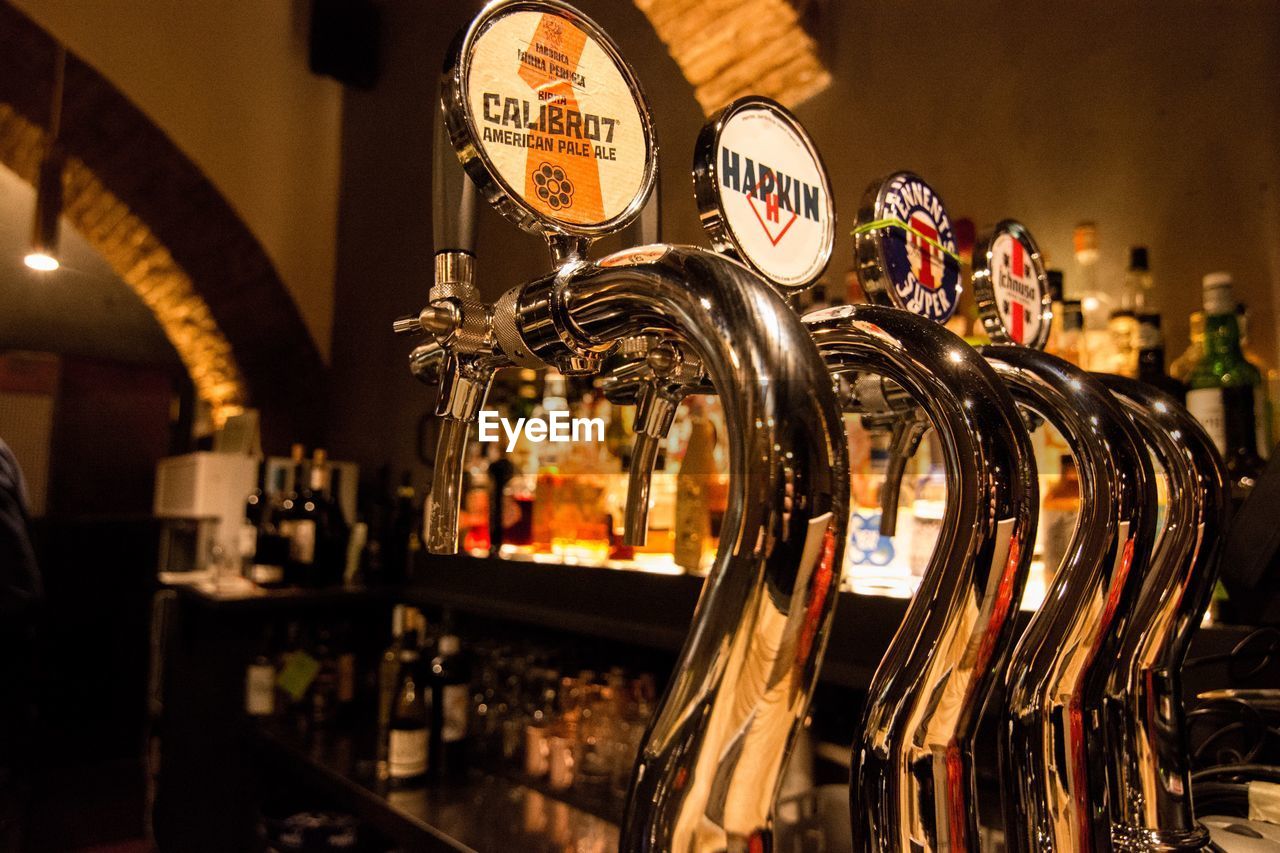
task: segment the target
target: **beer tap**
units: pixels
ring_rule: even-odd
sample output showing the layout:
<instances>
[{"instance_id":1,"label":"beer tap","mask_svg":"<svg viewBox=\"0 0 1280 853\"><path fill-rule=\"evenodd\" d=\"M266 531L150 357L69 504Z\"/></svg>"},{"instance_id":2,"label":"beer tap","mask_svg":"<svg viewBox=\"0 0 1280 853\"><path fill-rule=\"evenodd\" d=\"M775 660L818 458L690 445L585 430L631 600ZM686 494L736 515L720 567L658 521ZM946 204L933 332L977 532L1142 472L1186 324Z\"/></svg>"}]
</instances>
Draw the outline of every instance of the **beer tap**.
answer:
<instances>
[{"instance_id":1,"label":"beer tap","mask_svg":"<svg viewBox=\"0 0 1280 853\"><path fill-rule=\"evenodd\" d=\"M947 478L947 512L934 553L900 627L875 674L854 745L854 775L851 793L855 849L870 851L979 849L975 742L982 711L995 689L1015 638L1014 618L1029 569L1039 492L1030 441L1012 397L988 362L942 325L954 310L959 290L959 265L949 218L937 193L917 175L901 171L871 185L864 196L854 233L859 277L872 298L905 311L859 305L849 312L901 340L908 360L872 365L890 384L881 397L908 392L916 409L904 412L901 405L878 408L898 411L896 447L903 458L918 442L922 414L941 439ZM833 353L825 330L814 333L830 368ZM805 317L812 329L826 324L824 313ZM887 479L882 497L897 493L897 479ZM903 464L893 464L887 474L900 478ZM897 317L909 317L918 329L904 327Z\"/></svg>"},{"instance_id":2,"label":"beer tap","mask_svg":"<svg viewBox=\"0 0 1280 853\"><path fill-rule=\"evenodd\" d=\"M949 480L943 534L905 619L874 678L854 751L853 827L858 850L961 849L977 843L974 816L973 750L979 712L1013 638L1013 618L1029 566L1038 498L1030 445L1012 399L983 358L942 325L908 310L862 305L813 312L804 317L835 384L848 379L845 407L872 423L894 428L904 449L918 442L927 424L939 430ZM826 264L834 234L825 169L812 142L791 113L768 99L750 97L737 100L707 123L695 153L695 197L715 247L733 255L783 290L814 280ZM908 258L907 235L887 222L887 207L915 194L922 181L898 174L872 192L880 233L865 237L863 273L896 288L923 276L955 295L959 270L935 251L940 268L920 269L931 260L921 251ZM929 210L935 233L950 239L945 214Z\"/></svg>"},{"instance_id":3,"label":"beer tap","mask_svg":"<svg viewBox=\"0 0 1280 853\"><path fill-rule=\"evenodd\" d=\"M1046 276L1037 246L1025 226L1006 219L981 241L975 251L974 295L986 331L996 345L981 348L1021 405L1054 426L1065 438L1075 459L1081 482L1081 514L1066 550L1066 557L1049 584L1045 599L1028 624L1007 666L1001 764L1006 835L1011 850L1085 851L1110 849L1104 788L1106 780L1104 733L1097 723L1110 662L1117 653L1117 639L1129 626L1156 534L1156 498L1154 472L1140 433L1124 409L1102 383L1067 362L1039 351L1048 337L1052 317Z\"/></svg>"},{"instance_id":4,"label":"beer tap","mask_svg":"<svg viewBox=\"0 0 1280 853\"><path fill-rule=\"evenodd\" d=\"M459 469L451 463L468 419L482 403L493 368L555 366L569 375L599 372L606 356L624 339L650 334L687 344L721 396L729 439L730 489L721 542L673 678L643 738L619 836L622 851L709 851L768 848L772 805L784 757L804 719L833 612L847 516L848 478L842 423L824 366L805 328L770 287L744 267L701 249L658 244L588 260L590 240L624 226L638 212L656 177L656 150L647 103L615 44L594 23L559 0L512 0L489 4L455 41L445 68L442 99L451 141L473 185L498 211L525 229L549 238L555 270L509 290L490 306L457 286L467 270L451 262L417 323L443 348L441 413L460 427L442 433L429 539L436 551L456 548L456 521ZM519 57L564 57L552 69Z\"/></svg>"},{"instance_id":5,"label":"beer tap","mask_svg":"<svg viewBox=\"0 0 1280 853\"><path fill-rule=\"evenodd\" d=\"M1218 560L1229 515L1228 481L1220 455L1197 421L1176 401L1147 384L1116 376L1102 376L1102 380L1123 403L1142 430L1166 477L1168 501L1163 530L1147 577L1111 660L1102 712L1108 760L1108 798L1111 840L1115 849L1130 851L1196 851L1209 848L1207 829L1196 822L1192 804L1188 746L1180 674L1191 639L1209 603L1217 576Z\"/></svg>"}]
</instances>

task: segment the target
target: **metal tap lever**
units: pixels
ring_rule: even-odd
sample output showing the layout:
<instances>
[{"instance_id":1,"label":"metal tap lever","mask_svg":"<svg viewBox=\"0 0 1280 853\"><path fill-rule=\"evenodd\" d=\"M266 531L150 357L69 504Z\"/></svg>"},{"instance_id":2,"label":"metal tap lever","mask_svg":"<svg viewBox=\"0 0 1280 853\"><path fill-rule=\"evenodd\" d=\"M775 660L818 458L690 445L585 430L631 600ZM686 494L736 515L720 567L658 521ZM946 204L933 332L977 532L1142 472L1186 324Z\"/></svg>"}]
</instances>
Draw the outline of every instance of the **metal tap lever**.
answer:
<instances>
[{"instance_id":1,"label":"metal tap lever","mask_svg":"<svg viewBox=\"0 0 1280 853\"><path fill-rule=\"evenodd\" d=\"M1216 583L1220 553L1229 517L1227 479L1220 455L1197 421L1178 402L1147 384L1108 374L1099 378L1118 396L1141 429L1166 474L1168 500L1164 528L1139 597L1121 629L1117 652L1104 663L1109 670L1103 710L1107 756L1112 845L1119 850L1150 851L1187 851L1207 849L1208 831L1196 821L1192 805L1188 739L1182 702L1181 671L1192 636L1200 624Z\"/></svg>"},{"instance_id":2,"label":"metal tap lever","mask_svg":"<svg viewBox=\"0 0 1280 853\"><path fill-rule=\"evenodd\" d=\"M1106 662L1116 655L1116 642L1142 582L1155 534L1154 473L1139 432L1113 396L1097 381L1069 363L1048 354L1016 346L991 346L980 348L1023 407L1033 409L1063 434L1075 458L1081 486L1081 514L1066 549L1064 564L1056 569L1041 607L1034 613L1003 675L1007 685L1001 743L1006 834L1014 851L1109 849L1094 821L1106 812L1095 783L1105 779L1105 754L1100 732L1079 709L1094 709L1102 703Z\"/></svg>"},{"instance_id":3,"label":"metal tap lever","mask_svg":"<svg viewBox=\"0 0 1280 853\"><path fill-rule=\"evenodd\" d=\"M907 463L917 450L922 439L930 426L920 410L916 409L910 417L895 419L891 431L890 450L881 495L881 512L880 531L882 535L891 537L896 534L896 525L901 486Z\"/></svg>"}]
</instances>

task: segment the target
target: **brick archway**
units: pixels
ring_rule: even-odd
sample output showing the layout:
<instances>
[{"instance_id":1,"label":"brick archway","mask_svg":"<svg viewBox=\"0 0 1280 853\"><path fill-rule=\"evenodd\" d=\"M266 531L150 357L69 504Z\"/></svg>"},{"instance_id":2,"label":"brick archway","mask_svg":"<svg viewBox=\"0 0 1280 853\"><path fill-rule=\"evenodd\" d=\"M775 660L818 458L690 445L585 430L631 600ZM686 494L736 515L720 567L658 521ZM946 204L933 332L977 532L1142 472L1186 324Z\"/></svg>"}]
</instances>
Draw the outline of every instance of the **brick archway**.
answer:
<instances>
[{"instance_id":1,"label":"brick archway","mask_svg":"<svg viewBox=\"0 0 1280 853\"><path fill-rule=\"evenodd\" d=\"M186 367L199 396L224 413L249 404L262 410L264 440L273 451L291 440L316 441L321 437L326 369L293 302L260 244L218 191L172 141L106 79L72 54L68 54L60 145L66 152L64 217L97 250L152 311ZM0 162L33 185L43 149L56 44L50 35L13 7L0 0Z\"/></svg>"}]
</instances>

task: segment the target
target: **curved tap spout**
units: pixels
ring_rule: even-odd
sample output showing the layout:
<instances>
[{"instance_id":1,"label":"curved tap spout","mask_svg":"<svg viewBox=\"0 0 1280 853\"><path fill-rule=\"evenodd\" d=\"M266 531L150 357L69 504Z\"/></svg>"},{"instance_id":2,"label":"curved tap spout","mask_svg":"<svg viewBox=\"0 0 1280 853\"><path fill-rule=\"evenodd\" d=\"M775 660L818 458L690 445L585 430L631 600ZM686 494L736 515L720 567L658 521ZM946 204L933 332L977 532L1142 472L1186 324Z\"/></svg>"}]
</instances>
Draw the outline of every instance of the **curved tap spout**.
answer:
<instances>
[{"instance_id":1,"label":"curved tap spout","mask_svg":"<svg viewBox=\"0 0 1280 853\"><path fill-rule=\"evenodd\" d=\"M1065 563L1056 569L1043 603L1024 632L1007 669L1007 719L1001 727L1005 820L1010 849L1022 851L1084 851L1109 848L1096 837L1098 816L1105 822L1105 799L1098 796L1097 782L1105 782L1102 736L1092 721L1101 703L1106 661L1115 653L1114 636L1126 623L1143 576L1155 533L1155 493L1152 467L1140 436L1121 406L1101 384L1066 361L1023 347L994 346L981 348L1020 403L1046 419L1065 436L1076 460L1082 491L1081 514L1068 547Z\"/></svg>"},{"instance_id":2,"label":"curved tap spout","mask_svg":"<svg viewBox=\"0 0 1280 853\"><path fill-rule=\"evenodd\" d=\"M1117 654L1111 660L1104 711L1107 745L1112 843L1117 851L1185 851L1206 849L1209 839L1206 829L1196 822L1193 810L1180 674L1192 634L1198 627L1216 582L1219 554L1229 514L1228 493L1222 459L1196 420L1176 401L1151 386L1122 377L1105 376L1101 379L1119 396L1142 429L1168 480L1168 502L1162 535L1133 613L1119 639Z\"/></svg>"},{"instance_id":3,"label":"curved tap spout","mask_svg":"<svg viewBox=\"0 0 1280 853\"><path fill-rule=\"evenodd\" d=\"M560 356L567 340L589 348L649 330L673 331L697 351L721 398L729 438L730 492L720 545L672 680L647 731L635 769L620 836L621 850L686 853L752 849L770 843L770 815L782 767L807 708L836 600L849 492L843 425L825 368L800 320L766 284L738 264L694 247L650 246L609 256L596 264L581 263L520 289L516 324L526 349L546 361Z\"/></svg>"},{"instance_id":4,"label":"curved tap spout","mask_svg":"<svg viewBox=\"0 0 1280 853\"><path fill-rule=\"evenodd\" d=\"M947 504L940 537L920 587L874 677L854 749L852 804L855 848L862 851L977 850L973 748L980 712L1014 638L1013 621L1031 560L1038 498L1032 449L1012 398L983 359L952 332L914 313L858 304L807 315L806 321L831 372L874 371L892 379L907 390L931 422L943 446L947 480Z\"/></svg>"}]
</instances>

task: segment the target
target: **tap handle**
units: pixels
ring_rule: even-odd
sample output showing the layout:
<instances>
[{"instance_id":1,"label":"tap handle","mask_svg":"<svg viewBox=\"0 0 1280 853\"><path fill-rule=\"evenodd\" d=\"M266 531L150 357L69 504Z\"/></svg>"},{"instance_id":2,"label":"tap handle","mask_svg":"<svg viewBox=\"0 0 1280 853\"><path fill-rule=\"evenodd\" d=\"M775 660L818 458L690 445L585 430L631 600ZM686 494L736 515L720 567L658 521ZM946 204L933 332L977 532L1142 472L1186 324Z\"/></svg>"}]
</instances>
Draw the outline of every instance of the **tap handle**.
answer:
<instances>
[{"instance_id":1,"label":"tap handle","mask_svg":"<svg viewBox=\"0 0 1280 853\"><path fill-rule=\"evenodd\" d=\"M478 198L476 188L459 163L450 136L442 107L436 114L432 181L433 185L433 235L435 252L463 252L474 255Z\"/></svg>"},{"instance_id":2,"label":"tap handle","mask_svg":"<svg viewBox=\"0 0 1280 853\"><path fill-rule=\"evenodd\" d=\"M910 417L897 419L893 424L890 451L881 496L881 514L880 529L881 535L893 537L896 532L896 522L901 485L907 462L916 452L920 442L928 427L928 423L917 409Z\"/></svg>"},{"instance_id":3,"label":"tap handle","mask_svg":"<svg viewBox=\"0 0 1280 853\"><path fill-rule=\"evenodd\" d=\"M662 220L660 183L655 182L653 190L637 217L625 230L622 236L623 247L658 244L662 242Z\"/></svg>"}]
</instances>

